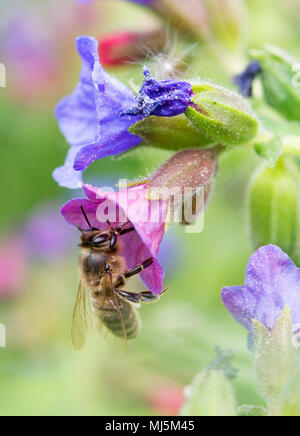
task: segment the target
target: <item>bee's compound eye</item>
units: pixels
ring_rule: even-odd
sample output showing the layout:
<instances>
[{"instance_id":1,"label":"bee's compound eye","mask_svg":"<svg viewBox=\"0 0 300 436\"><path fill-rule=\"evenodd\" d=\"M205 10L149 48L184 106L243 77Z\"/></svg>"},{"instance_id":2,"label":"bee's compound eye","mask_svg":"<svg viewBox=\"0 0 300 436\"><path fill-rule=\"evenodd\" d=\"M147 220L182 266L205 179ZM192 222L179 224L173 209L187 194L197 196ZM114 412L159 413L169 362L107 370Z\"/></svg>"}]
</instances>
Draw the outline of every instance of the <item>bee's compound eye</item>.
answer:
<instances>
[{"instance_id":1,"label":"bee's compound eye","mask_svg":"<svg viewBox=\"0 0 300 436\"><path fill-rule=\"evenodd\" d=\"M101 246L106 245L106 244L110 239L110 235L106 234L104 235L99 235L95 237L94 238L92 242L93 245L96 246L100 247Z\"/></svg>"}]
</instances>

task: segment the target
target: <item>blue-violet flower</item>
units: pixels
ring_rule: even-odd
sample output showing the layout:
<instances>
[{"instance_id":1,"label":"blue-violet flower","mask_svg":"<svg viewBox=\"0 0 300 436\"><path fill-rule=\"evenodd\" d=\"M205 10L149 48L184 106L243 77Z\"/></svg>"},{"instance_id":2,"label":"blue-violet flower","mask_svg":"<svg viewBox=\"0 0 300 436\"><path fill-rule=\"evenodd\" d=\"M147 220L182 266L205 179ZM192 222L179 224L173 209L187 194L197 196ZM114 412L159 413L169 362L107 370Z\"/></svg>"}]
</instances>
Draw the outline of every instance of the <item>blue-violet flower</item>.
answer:
<instances>
[{"instance_id":1,"label":"blue-violet flower","mask_svg":"<svg viewBox=\"0 0 300 436\"><path fill-rule=\"evenodd\" d=\"M192 87L188 83L168 80L159 82L152 78L149 71L145 70L146 79L140 92L137 97L131 90L104 70L99 61L98 43L96 39L86 36L77 38L77 49L82 59L83 64L79 83L72 94L62 99L56 109L56 116L61 130L71 146L66 159L65 165L55 170L53 176L60 185L75 189L80 185L82 174L94 161L110 155L118 155L141 143L141 138L129 132L130 127L144 118L151 115L172 117L186 111L193 95Z\"/></svg>"},{"instance_id":2,"label":"blue-violet flower","mask_svg":"<svg viewBox=\"0 0 300 436\"><path fill-rule=\"evenodd\" d=\"M253 320L257 320L268 329L272 329L283 310L288 307L290 311L294 325L300 323L300 270L287 255L279 247L272 245L267 245L256 251L251 257L246 270L245 286L224 287L222 291L222 296L223 302L233 317L243 326L251 332L253 328Z\"/></svg>"},{"instance_id":3,"label":"blue-violet flower","mask_svg":"<svg viewBox=\"0 0 300 436\"><path fill-rule=\"evenodd\" d=\"M256 76L262 72L261 64L257 61L252 61L242 73L235 76L234 76L233 80L236 85L237 85L239 89L241 94L245 97L252 97L253 91L253 83Z\"/></svg>"}]
</instances>

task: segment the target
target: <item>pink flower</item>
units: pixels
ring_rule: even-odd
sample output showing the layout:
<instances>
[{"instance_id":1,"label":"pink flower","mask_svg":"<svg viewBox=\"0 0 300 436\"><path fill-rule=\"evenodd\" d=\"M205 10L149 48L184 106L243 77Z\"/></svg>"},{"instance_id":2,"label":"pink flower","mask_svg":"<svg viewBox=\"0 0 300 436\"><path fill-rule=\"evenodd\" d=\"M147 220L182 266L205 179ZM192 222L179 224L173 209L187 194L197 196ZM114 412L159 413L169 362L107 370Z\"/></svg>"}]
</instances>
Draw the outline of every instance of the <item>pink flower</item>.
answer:
<instances>
[{"instance_id":1,"label":"pink flower","mask_svg":"<svg viewBox=\"0 0 300 436\"><path fill-rule=\"evenodd\" d=\"M154 293L159 295L163 288L164 271L157 259L160 246L165 230L165 224L168 208L167 202L163 201L149 201L146 196L147 185L141 185L128 188L115 192L104 192L97 188L87 185L82 185L88 199L74 199L67 203L62 209L62 214L68 223L85 229L89 228L81 209L83 208L89 220L92 227L104 229L108 227L107 221L109 218L110 224L114 227L120 227L128 222L126 228L134 227L134 231L121 235L120 239L123 245L121 255L125 256L128 271L151 257L155 258L153 264L141 273L141 277L148 289Z\"/></svg>"},{"instance_id":2,"label":"pink flower","mask_svg":"<svg viewBox=\"0 0 300 436\"><path fill-rule=\"evenodd\" d=\"M178 416L184 404L185 400L184 393L184 389L181 387L171 383L164 383L164 384L153 386L150 389L147 395L147 400L150 405L159 415L168 416Z\"/></svg>"},{"instance_id":3,"label":"pink flower","mask_svg":"<svg viewBox=\"0 0 300 436\"><path fill-rule=\"evenodd\" d=\"M150 51L154 53L159 53L165 48L167 41L165 31L160 29L155 29L155 30L143 32L119 31L111 34L105 35L99 39L99 53L100 63L104 66L110 67L114 66L118 66L135 62L140 59L146 59Z\"/></svg>"},{"instance_id":4,"label":"pink flower","mask_svg":"<svg viewBox=\"0 0 300 436\"><path fill-rule=\"evenodd\" d=\"M138 42L139 37L139 33L129 32L121 32L116 34L108 35L100 39L99 42L99 53L100 61L103 66L110 66L121 65L133 61L133 57L129 54L132 52L132 47L135 47L134 43Z\"/></svg>"},{"instance_id":5,"label":"pink flower","mask_svg":"<svg viewBox=\"0 0 300 436\"><path fill-rule=\"evenodd\" d=\"M0 297L9 297L19 293L23 289L26 275L26 248L23 239L19 237L16 237L0 245Z\"/></svg>"}]
</instances>

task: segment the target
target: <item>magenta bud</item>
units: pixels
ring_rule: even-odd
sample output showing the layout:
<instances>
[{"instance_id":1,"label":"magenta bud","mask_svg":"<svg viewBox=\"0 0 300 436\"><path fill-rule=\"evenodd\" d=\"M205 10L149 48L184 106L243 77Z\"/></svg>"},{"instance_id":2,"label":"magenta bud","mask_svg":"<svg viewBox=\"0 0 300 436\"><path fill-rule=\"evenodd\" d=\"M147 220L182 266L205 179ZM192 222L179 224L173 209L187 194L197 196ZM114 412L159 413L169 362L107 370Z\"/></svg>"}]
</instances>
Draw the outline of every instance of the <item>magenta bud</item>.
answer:
<instances>
[{"instance_id":1,"label":"magenta bud","mask_svg":"<svg viewBox=\"0 0 300 436\"><path fill-rule=\"evenodd\" d=\"M215 175L217 168L217 157L219 152L218 148L206 150L189 149L178 152L162 165L151 177L147 185L149 198L170 201L171 209L171 220L185 224L190 224L196 221L197 216L203 211L209 199L213 188Z\"/></svg>"}]
</instances>

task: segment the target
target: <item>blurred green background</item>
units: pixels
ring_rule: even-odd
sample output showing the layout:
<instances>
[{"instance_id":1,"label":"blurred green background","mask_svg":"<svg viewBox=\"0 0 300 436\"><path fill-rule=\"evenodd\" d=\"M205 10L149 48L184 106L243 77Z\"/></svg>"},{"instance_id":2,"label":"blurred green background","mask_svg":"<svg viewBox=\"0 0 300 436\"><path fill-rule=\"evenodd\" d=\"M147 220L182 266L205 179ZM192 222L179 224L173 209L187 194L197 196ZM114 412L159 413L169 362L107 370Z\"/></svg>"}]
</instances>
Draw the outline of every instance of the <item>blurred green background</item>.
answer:
<instances>
[{"instance_id":1,"label":"blurred green background","mask_svg":"<svg viewBox=\"0 0 300 436\"><path fill-rule=\"evenodd\" d=\"M220 293L222 286L243 284L245 267L251 251L248 241L245 208L245 195L250 178L258 163L258 158L246 148L236 149L222 157L217 176L215 191L205 216L205 228L202 233L189 235L177 224L170 229L162 246L161 261L165 268L169 291L159 303L140 308L143 325L141 336L129 345L124 356L113 351L99 337L91 337L85 350L80 353L73 352L70 336L70 325L78 284L77 255L77 231L70 229L59 215L59 209L65 201L81 193L58 188L51 176L53 169L62 164L67 150L67 145L57 126L53 113L55 103L65 94L72 90L78 79L80 63L75 51L74 38L80 34L90 34L98 37L117 30L142 30L156 22L148 10L123 2L104 0L88 5L78 5L73 0L0 1L0 62L6 66L7 86L0 89L0 123L1 151L0 168L2 192L0 220L1 235L0 256L0 320L7 328L7 348L0 348L0 415L153 415L176 414L182 402L182 392L196 374L214 358L214 346L234 350L234 366L240 370L234 384L239 404L263 404L257 394L252 358L246 344L246 333L229 315L221 304ZM229 76L246 64L247 48L260 46L265 42L278 44L300 57L299 40L300 6L298 0L249 0L242 3L246 13L238 18L242 33L241 42L234 52L226 49L221 53L222 61L205 41L194 48L195 60L189 74L233 87ZM85 173L85 180L101 186L113 186L122 177L135 178L144 176L168 156L167 152L141 149L118 158L109 158L96 163ZM141 63L117 68L110 71L127 84L132 77L137 83L141 82ZM130 284L132 290L142 289L141 281L133 279Z\"/></svg>"}]
</instances>

